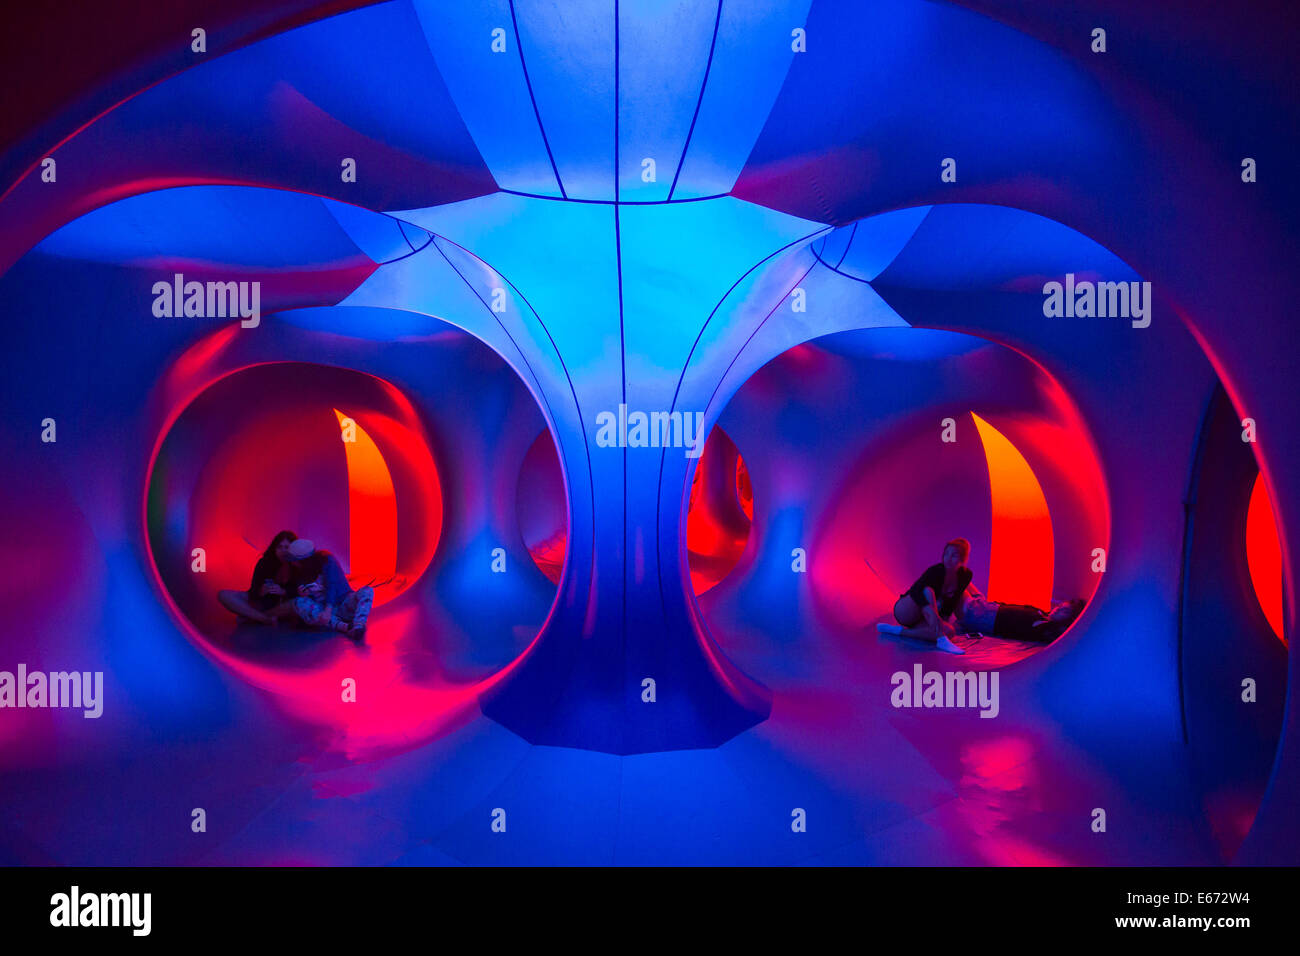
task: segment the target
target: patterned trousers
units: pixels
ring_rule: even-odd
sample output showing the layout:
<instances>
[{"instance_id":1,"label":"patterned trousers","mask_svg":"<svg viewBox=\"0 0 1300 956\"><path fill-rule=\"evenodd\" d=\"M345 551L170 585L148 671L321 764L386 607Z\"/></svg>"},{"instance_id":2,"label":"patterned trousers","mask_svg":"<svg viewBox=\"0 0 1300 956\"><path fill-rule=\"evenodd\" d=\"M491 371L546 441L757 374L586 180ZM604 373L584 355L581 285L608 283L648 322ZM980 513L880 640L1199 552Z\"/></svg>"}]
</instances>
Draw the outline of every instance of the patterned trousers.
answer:
<instances>
[{"instance_id":1,"label":"patterned trousers","mask_svg":"<svg viewBox=\"0 0 1300 956\"><path fill-rule=\"evenodd\" d=\"M336 606L331 607L323 602L309 597L297 597L294 602L295 609L299 617L306 623L313 626L325 627L338 631L347 631L350 627L365 628L373 600L373 587L365 586L350 594Z\"/></svg>"}]
</instances>

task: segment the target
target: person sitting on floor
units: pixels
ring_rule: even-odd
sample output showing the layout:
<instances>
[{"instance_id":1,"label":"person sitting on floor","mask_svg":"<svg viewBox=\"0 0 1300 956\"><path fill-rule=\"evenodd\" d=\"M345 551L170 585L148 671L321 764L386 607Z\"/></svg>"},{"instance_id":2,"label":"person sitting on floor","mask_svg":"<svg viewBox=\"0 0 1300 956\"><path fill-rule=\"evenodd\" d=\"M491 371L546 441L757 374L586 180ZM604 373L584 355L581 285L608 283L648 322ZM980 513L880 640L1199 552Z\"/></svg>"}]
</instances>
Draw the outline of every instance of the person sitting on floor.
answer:
<instances>
[{"instance_id":1,"label":"person sitting on floor","mask_svg":"<svg viewBox=\"0 0 1300 956\"><path fill-rule=\"evenodd\" d=\"M253 571L250 585L247 591L224 590L218 591L218 600L224 607L237 615L242 622L253 621L264 624L273 623L272 610L284 600L292 584L292 566L289 560L289 547L297 538L292 531L285 530L276 534L256 564Z\"/></svg>"},{"instance_id":2,"label":"person sitting on floor","mask_svg":"<svg viewBox=\"0 0 1300 956\"><path fill-rule=\"evenodd\" d=\"M981 596L972 596L963 602L959 612L960 631L969 634L978 634L1045 644L1051 643L1064 632L1083 610L1084 602L1079 599L1057 603L1049 613L1029 605L1008 604L989 600Z\"/></svg>"},{"instance_id":3,"label":"person sitting on floor","mask_svg":"<svg viewBox=\"0 0 1300 956\"><path fill-rule=\"evenodd\" d=\"M363 642L374 593L372 587L366 586L353 591L339 562L330 552L316 549L312 541L300 537L289 545L288 556L295 569L295 578L303 583L298 586L296 597L283 603L270 613L275 616L294 614L308 626L327 628L344 634L357 643Z\"/></svg>"},{"instance_id":4,"label":"person sitting on floor","mask_svg":"<svg viewBox=\"0 0 1300 956\"><path fill-rule=\"evenodd\" d=\"M973 572L964 564L970 553L970 544L965 538L955 538L944 545L941 563L930 566L897 601L893 613L898 625L877 624L878 631L934 643L937 649L956 654L966 653L951 641L957 630L950 620L965 596L982 596L972 582Z\"/></svg>"}]
</instances>

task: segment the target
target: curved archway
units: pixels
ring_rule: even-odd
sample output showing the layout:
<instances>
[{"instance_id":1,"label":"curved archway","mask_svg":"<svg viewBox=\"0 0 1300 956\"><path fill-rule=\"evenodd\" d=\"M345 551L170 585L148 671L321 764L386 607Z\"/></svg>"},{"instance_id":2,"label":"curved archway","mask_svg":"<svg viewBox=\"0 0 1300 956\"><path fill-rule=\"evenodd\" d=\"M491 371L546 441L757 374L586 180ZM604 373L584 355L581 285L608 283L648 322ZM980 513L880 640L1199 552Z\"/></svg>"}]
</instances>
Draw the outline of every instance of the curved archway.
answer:
<instances>
[{"instance_id":1,"label":"curved archway","mask_svg":"<svg viewBox=\"0 0 1300 956\"><path fill-rule=\"evenodd\" d=\"M1235 853L1250 829L1272 773L1280 737L1287 684L1288 647L1280 627L1283 569L1277 530L1251 442L1242 441L1242 417L1220 385L1207 403L1189 483L1179 627L1180 697L1184 735L1199 802L1215 841L1227 859Z\"/></svg>"},{"instance_id":2,"label":"curved archway","mask_svg":"<svg viewBox=\"0 0 1300 956\"><path fill-rule=\"evenodd\" d=\"M427 569L436 551L444 520L442 486L426 430L409 403L390 383L363 373L307 363L285 362L256 365L221 378L182 410L161 440L153 461L147 492L149 541L155 566L173 599L199 631L212 634L230 629L229 613L215 604L215 587L208 582L239 589L267 543L281 528L295 529L338 557L353 587L374 586L376 608L405 592ZM302 646L280 631L271 642L275 647ZM202 572L195 573L195 548L202 553ZM266 650L267 633L251 645Z\"/></svg>"},{"instance_id":3,"label":"curved archway","mask_svg":"<svg viewBox=\"0 0 1300 956\"><path fill-rule=\"evenodd\" d=\"M693 592L698 596L724 579L740 562L748 538L754 507L752 487L743 457L722 429L715 426L705 443L691 481L687 511L686 550ZM568 525L564 482L558 455L549 432L543 431L531 445L522 463L516 493L516 506L521 535L534 564L551 582L559 584L567 548Z\"/></svg>"},{"instance_id":4,"label":"curved archway","mask_svg":"<svg viewBox=\"0 0 1300 956\"><path fill-rule=\"evenodd\" d=\"M427 334L399 345L380 342L363 355L365 370L324 363L356 356L356 340L345 337L349 325L336 316L329 336L312 327L331 318L309 310L294 316L290 350L272 336L240 337L225 329L199 341L176 360L158 386L161 427L150 462L144 512L148 553L161 593L191 640L241 678L276 695L282 704L306 719L343 730L339 746L366 753L383 752L437 735L472 713L480 693L497 682L535 637L556 599L556 589L543 579L495 571L529 560L518 541L510 482L542 417L538 404L509 365L475 337L430 318L421 321ZM250 569L270 535L286 526L336 554L354 587L373 582L377 594L363 648L320 633L241 625L214 601L218 588L246 588ZM339 700L337 682L346 678L387 690L352 707ZM205 573L193 573L190 563L193 547L204 548ZM266 352L300 356L267 361ZM367 314L372 335L383 327Z\"/></svg>"},{"instance_id":5,"label":"curved archway","mask_svg":"<svg viewBox=\"0 0 1300 956\"><path fill-rule=\"evenodd\" d=\"M1091 601L1103 578L1093 570L1093 548L1109 548L1108 494L1089 430L1057 381L1012 349L968 335L923 329L877 329L838 333L800 345L763 367L735 393L718 421L753 447L750 464L757 499L765 504L754 529L762 555L717 601L702 600L712 630L726 649L743 633L763 644L773 641L796 657L807 640L844 646L875 646L874 623L888 619L896 596L926 567L938 561L944 541L959 535L971 540L974 582L989 599L1007 604L1032 604L1046 610L1072 599ZM1043 644L987 638L961 642L968 651L963 667L997 668L1039 652ZM798 551L806 556L807 591L800 582Z\"/></svg>"}]
</instances>

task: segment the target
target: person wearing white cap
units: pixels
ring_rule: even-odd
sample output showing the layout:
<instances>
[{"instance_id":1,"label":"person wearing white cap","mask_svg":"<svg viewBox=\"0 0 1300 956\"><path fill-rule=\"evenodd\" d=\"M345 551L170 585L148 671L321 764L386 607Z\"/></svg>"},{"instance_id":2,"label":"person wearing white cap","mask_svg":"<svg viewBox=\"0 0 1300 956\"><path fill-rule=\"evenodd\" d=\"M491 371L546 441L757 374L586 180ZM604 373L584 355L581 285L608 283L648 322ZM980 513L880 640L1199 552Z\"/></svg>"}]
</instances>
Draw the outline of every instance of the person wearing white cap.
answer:
<instances>
[{"instance_id":1,"label":"person wearing white cap","mask_svg":"<svg viewBox=\"0 0 1300 956\"><path fill-rule=\"evenodd\" d=\"M331 552L317 549L311 539L299 538L289 544L288 559L294 566L296 579L303 582L297 589L298 595L292 602L293 611L308 625L327 628L344 634L357 643L363 642L373 598L373 587L366 586L353 591L339 562Z\"/></svg>"}]
</instances>

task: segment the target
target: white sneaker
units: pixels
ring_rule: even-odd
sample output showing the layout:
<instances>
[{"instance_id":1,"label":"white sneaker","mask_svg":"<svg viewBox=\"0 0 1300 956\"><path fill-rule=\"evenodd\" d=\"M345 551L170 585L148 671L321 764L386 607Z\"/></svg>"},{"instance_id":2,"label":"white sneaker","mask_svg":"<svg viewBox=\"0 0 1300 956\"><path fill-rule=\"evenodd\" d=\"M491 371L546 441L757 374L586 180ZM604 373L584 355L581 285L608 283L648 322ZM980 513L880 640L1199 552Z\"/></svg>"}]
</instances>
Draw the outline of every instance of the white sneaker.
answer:
<instances>
[{"instance_id":1,"label":"white sneaker","mask_svg":"<svg viewBox=\"0 0 1300 956\"><path fill-rule=\"evenodd\" d=\"M953 654L964 655L965 650L957 646L945 635L940 635L936 643L936 647L940 650Z\"/></svg>"},{"instance_id":2,"label":"white sneaker","mask_svg":"<svg viewBox=\"0 0 1300 956\"><path fill-rule=\"evenodd\" d=\"M876 625L878 631L882 633L898 636L902 634L902 626L891 624L881 622Z\"/></svg>"}]
</instances>

